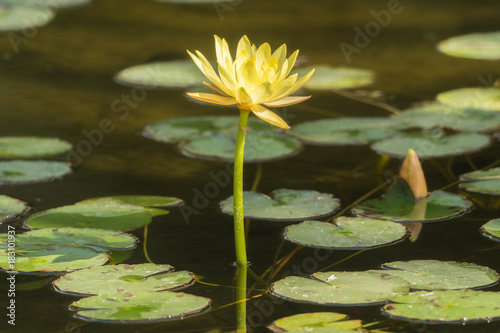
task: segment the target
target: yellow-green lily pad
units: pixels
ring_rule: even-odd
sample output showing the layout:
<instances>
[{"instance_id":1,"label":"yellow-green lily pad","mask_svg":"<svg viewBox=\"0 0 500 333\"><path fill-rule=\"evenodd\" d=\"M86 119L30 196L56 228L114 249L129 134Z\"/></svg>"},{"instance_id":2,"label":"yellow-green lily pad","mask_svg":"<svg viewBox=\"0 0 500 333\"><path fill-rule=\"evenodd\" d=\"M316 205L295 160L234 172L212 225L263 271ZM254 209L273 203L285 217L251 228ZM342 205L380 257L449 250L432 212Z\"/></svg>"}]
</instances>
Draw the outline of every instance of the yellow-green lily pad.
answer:
<instances>
[{"instance_id":1,"label":"yellow-green lily pad","mask_svg":"<svg viewBox=\"0 0 500 333\"><path fill-rule=\"evenodd\" d=\"M22 161L24 160L14 160L10 161L0 161L0 185L8 185L23 184L48 182L59 179L68 174L71 173L71 167L66 163L62 162L38 160Z\"/></svg>"},{"instance_id":2,"label":"yellow-green lily pad","mask_svg":"<svg viewBox=\"0 0 500 333\"><path fill-rule=\"evenodd\" d=\"M36 137L0 137L0 159L35 158L60 154L68 151L73 147L70 143L56 138Z\"/></svg>"},{"instance_id":3,"label":"yellow-green lily pad","mask_svg":"<svg viewBox=\"0 0 500 333\"><path fill-rule=\"evenodd\" d=\"M55 12L48 7L43 7L26 4L19 4L18 0L16 3L0 3L0 32L15 31L26 29L34 29L48 24L55 16Z\"/></svg>"},{"instance_id":4,"label":"yellow-green lily pad","mask_svg":"<svg viewBox=\"0 0 500 333\"><path fill-rule=\"evenodd\" d=\"M73 7L80 6L88 4L92 2L92 0L56 0L58 1L50 0L2 0L0 3L13 6L32 6L45 9L49 8L53 8L57 5L56 9Z\"/></svg>"},{"instance_id":5,"label":"yellow-green lily pad","mask_svg":"<svg viewBox=\"0 0 500 333\"><path fill-rule=\"evenodd\" d=\"M455 57L476 59L495 60L500 60L500 31L493 32L472 33L453 37L440 42L437 47L442 53Z\"/></svg>"},{"instance_id":6,"label":"yellow-green lily pad","mask_svg":"<svg viewBox=\"0 0 500 333\"><path fill-rule=\"evenodd\" d=\"M481 171L483 170L468 173L461 175L459 179L463 181L459 186L459 187L467 191L492 195L500 195L500 168L492 168L492 169Z\"/></svg>"},{"instance_id":7,"label":"yellow-green lily pad","mask_svg":"<svg viewBox=\"0 0 500 333\"><path fill-rule=\"evenodd\" d=\"M101 203L124 204L136 205L138 206L149 207L172 207L184 204L183 203L183 200L179 198L166 196L139 195L116 195L118 196L100 197L87 199L79 202L76 204Z\"/></svg>"},{"instance_id":8,"label":"yellow-green lily pad","mask_svg":"<svg viewBox=\"0 0 500 333\"><path fill-rule=\"evenodd\" d=\"M472 87L470 88L462 88L443 92L437 95L437 100L444 104L456 107L469 108L473 108L497 111L500 111L500 88L488 87Z\"/></svg>"},{"instance_id":9,"label":"yellow-green lily pad","mask_svg":"<svg viewBox=\"0 0 500 333\"><path fill-rule=\"evenodd\" d=\"M374 71L359 68L339 67L335 67L327 65L313 65L299 68L295 71L300 77L315 69L314 75L308 80L304 86L304 88L315 90L343 89L361 87L373 83L375 75Z\"/></svg>"},{"instance_id":10,"label":"yellow-green lily pad","mask_svg":"<svg viewBox=\"0 0 500 333\"><path fill-rule=\"evenodd\" d=\"M333 312L315 312L313 313L302 313L278 319L273 322L268 328L274 332L278 333L287 332L295 332L299 329L307 329L303 332L315 332L314 328L323 328L329 332L336 333L351 332L361 332L357 329L362 327L362 324L360 320L342 320L347 318L347 315Z\"/></svg>"},{"instance_id":11,"label":"yellow-green lily pad","mask_svg":"<svg viewBox=\"0 0 500 333\"><path fill-rule=\"evenodd\" d=\"M500 218L495 219L491 220L482 226L481 229L484 235L489 238L498 242L500 242Z\"/></svg>"},{"instance_id":12,"label":"yellow-green lily pad","mask_svg":"<svg viewBox=\"0 0 500 333\"><path fill-rule=\"evenodd\" d=\"M26 213L30 208L27 203L18 199L3 195L0 195L0 222L8 221Z\"/></svg>"}]
</instances>

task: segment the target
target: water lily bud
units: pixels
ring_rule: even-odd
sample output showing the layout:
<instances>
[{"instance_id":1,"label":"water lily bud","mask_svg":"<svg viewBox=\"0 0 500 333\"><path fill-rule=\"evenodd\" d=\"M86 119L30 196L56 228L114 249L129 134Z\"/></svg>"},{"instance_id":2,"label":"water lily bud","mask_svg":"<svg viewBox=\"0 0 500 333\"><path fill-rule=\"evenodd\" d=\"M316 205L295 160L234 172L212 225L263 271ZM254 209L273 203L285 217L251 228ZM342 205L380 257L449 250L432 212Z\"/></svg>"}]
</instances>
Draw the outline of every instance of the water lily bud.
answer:
<instances>
[{"instance_id":1,"label":"water lily bud","mask_svg":"<svg viewBox=\"0 0 500 333\"><path fill-rule=\"evenodd\" d=\"M413 149L409 149L408 153L401 167L400 173L400 177L404 179L409 185L413 193L416 200L426 197L428 193L425 177L418 157L416 153Z\"/></svg>"}]
</instances>

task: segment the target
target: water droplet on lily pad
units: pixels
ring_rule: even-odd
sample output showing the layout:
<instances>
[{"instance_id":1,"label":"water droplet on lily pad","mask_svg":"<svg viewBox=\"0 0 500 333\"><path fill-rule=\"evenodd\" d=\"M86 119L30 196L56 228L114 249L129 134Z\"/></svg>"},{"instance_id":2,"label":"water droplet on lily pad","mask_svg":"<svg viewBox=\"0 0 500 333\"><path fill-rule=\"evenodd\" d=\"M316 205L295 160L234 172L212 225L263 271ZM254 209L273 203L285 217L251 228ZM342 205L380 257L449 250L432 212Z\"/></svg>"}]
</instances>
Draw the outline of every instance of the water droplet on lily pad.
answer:
<instances>
[{"instance_id":1,"label":"water droplet on lily pad","mask_svg":"<svg viewBox=\"0 0 500 333\"><path fill-rule=\"evenodd\" d=\"M443 53L451 56L463 58L481 59L490 60L500 60L500 31L496 31L494 32L489 32L473 33L452 37L440 42L437 47Z\"/></svg>"},{"instance_id":2,"label":"water droplet on lily pad","mask_svg":"<svg viewBox=\"0 0 500 333\"><path fill-rule=\"evenodd\" d=\"M21 5L18 3L0 3L0 31L4 32L21 30L26 29L35 29L43 26L49 23L55 17L55 12L48 6L44 8L39 6Z\"/></svg>"},{"instance_id":3,"label":"water droplet on lily pad","mask_svg":"<svg viewBox=\"0 0 500 333\"><path fill-rule=\"evenodd\" d=\"M87 297L74 302L70 305L70 309L76 312L75 317L81 319L91 321L101 321L111 323L147 323L168 320L184 319L187 316L196 314L208 309L211 303L209 299L180 292L162 291L163 292L140 291L124 292L113 294L105 294Z\"/></svg>"},{"instance_id":4,"label":"water droplet on lily pad","mask_svg":"<svg viewBox=\"0 0 500 333\"><path fill-rule=\"evenodd\" d=\"M24 184L49 182L53 180L61 178L71 172L71 167L66 163L62 162L38 160L29 161L17 160L13 160L11 161L0 161L0 185L7 185Z\"/></svg>"},{"instance_id":5,"label":"water droplet on lily pad","mask_svg":"<svg viewBox=\"0 0 500 333\"><path fill-rule=\"evenodd\" d=\"M500 88L486 87L475 87L471 88L462 88L443 92L437 95L437 100L444 104L457 107L482 109L496 111L500 111Z\"/></svg>"},{"instance_id":6,"label":"water droplet on lily pad","mask_svg":"<svg viewBox=\"0 0 500 333\"><path fill-rule=\"evenodd\" d=\"M498 242L500 242L500 218L496 219L491 220L482 226L481 229L484 235L489 238Z\"/></svg>"},{"instance_id":7,"label":"water droplet on lily pad","mask_svg":"<svg viewBox=\"0 0 500 333\"><path fill-rule=\"evenodd\" d=\"M376 219L357 217L340 217L335 220L335 224L317 221L305 221L299 224L287 226L283 233L286 240L306 246L333 249L359 249L375 247L392 244L403 239L407 236L407 231L405 227L398 223Z\"/></svg>"},{"instance_id":8,"label":"water droplet on lily pad","mask_svg":"<svg viewBox=\"0 0 500 333\"><path fill-rule=\"evenodd\" d=\"M312 313L303 313L282 318L274 321L268 328L274 332L280 333L283 332L295 332L299 329L305 329L304 332L316 332L315 328L321 328L325 330L325 332L339 333L346 332L352 333L353 332L361 332L355 329L361 328L362 324L360 320L342 320L347 318L347 315L333 312L314 312Z\"/></svg>"},{"instance_id":9,"label":"water droplet on lily pad","mask_svg":"<svg viewBox=\"0 0 500 333\"><path fill-rule=\"evenodd\" d=\"M315 71L312 77L308 80L304 86L304 88L315 90L344 89L364 86L373 83L375 75L373 71L359 68L336 67L325 65L314 65L305 67L297 68L295 72L301 77L309 72L314 68Z\"/></svg>"},{"instance_id":10,"label":"water droplet on lily pad","mask_svg":"<svg viewBox=\"0 0 500 333\"><path fill-rule=\"evenodd\" d=\"M53 284L57 291L68 294L91 295L119 293L125 291L131 292L136 291L161 291L175 289L189 285L194 282L194 275L186 271L182 271L174 272L172 266L165 264L161 265L148 263L131 265L127 264L99 266L80 270L62 276L53 282Z\"/></svg>"},{"instance_id":11,"label":"water droplet on lily pad","mask_svg":"<svg viewBox=\"0 0 500 333\"><path fill-rule=\"evenodd\" d=\"M493 168L488 170L482 171L476 171L464 174L460 176L461 184L459 184L459 187L467 191L492 195L500 195L500 168Z\"/></svg>"},{"instance_id":12,"label":"water droplet on lily pad","mask_svg":"<svg viewBox=\"0 0 500 333\"><path fill-rule=\"evenodd\" d=\"M56 138L34 137L0 137L0 159L32 158L44 157L63 153L68 151L73 147L70 143Z\"/></svg>"},{"instance_id":13,"label":"water droplet on lily pad","mask_svg":"<svg viewBox=\"0 0 500 333\"><path fill-rule=\"evenodd\" d=\"M279 189L272 192L271 197L257 192L245 191L243 197L244 213L246 218L259 219L277 221L295 221L304 220L310 218L317 218L331 214L340 207L340 200L333 197L333 195L310 190L301 190ZM221 208L224 213L233 215L233 198L232 196L221 202Z\"/></svg>"},{"instance_id":14,"label":"water droplet on lily pad","mask_svg":"<svg viewBox=\"0 0 500 333\"><path fill-rule=\"evenodd\" d=\"M4 195L0 195L0 222L8 221L26 213L30 208L26 202Z\"/></svg>"}]
</instances>

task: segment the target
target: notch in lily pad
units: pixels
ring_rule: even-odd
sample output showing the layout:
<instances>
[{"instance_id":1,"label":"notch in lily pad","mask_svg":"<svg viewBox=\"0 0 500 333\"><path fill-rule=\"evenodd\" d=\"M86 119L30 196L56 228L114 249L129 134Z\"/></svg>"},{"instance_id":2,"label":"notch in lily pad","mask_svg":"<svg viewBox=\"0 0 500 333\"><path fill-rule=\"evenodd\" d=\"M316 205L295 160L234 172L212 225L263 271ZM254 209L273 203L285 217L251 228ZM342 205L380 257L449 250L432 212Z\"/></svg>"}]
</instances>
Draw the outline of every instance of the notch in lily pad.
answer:
<instances>
[{"instance_id":1,"label":"notch in lily pad","mask_svg":"<svg viewBox=\"0 0 500 333\"><path fill-rule=\"evenodd\" d=\"M345 89L365 86L373 83L375 75L374 71L359 68L339 67L335 67L327 65L316 65L314 66L310 66L299 68L297 70L298 75L301 76L309 72L314 68L315 70L314 75L308 80L304 86L304 88L315 90Z\"/></svg>"},{"instance_id":2,"label":"notch in lily pad","mask_svg":"<svg viewBox=\"0 0 500 333\"><path fill-rule=\"evenodd\" d=\"M4 195L0 195L0 223L8 221L14 219L27 213L30 209L26 202L21 200Z\"/></svg>"},{"instance_id":3,"label":"notch in lily pad","mask_svg":"<svg viewBox=\"0 0 500 333\"><path fill-rule=\"evenodd\" d=\"M318 218L328 215L340 208L340 200L336 198L331 194L323 193L311 190L302 190L278 189L272 192L271 197L257 192L248 191L243 193L243 202L245 209L244 213L246 218L276 221L298 221L307 219ZM220 203L221 208L224 213L233 215L233 197L231 196Z\"/></svg>"},{"instance_id":4,"label":"notch in lily pad","mask_svg":"<svg viewBox=\"0 0 500 333\"><path fill-rule=\"evenodd\" d=\"M59 179L68 174L71 173L71 168L67 163L63 162L39 160L32 160L28 161L20 160L13 160L9 161L0 161L0 185L7 185L28 184L49 182L54 180Z\"/></svg>"},{"instance_id":5,"label":"notch in lily pad","mask_svg":"<svg viewBox=\"0 0 500 333\"><path fill-rule=\"evenodd\" d=\"M345 320L348 315L332 312L314 312L312 313L303 313L278 319L273 322L268 328L272 331L277 333L290 332L295 332L299 329L304 329L304 332L312 332L314 333L316 328L323 328L327 332L337 333L350 332L360 332L359 330L362 326L361 320Z\"/></svg>"},{"instance_id":6,"label":"notch in lily pad","mask_svg":"<svg viewBox=\"0 0 500 333\"><path fill-rule=\"evenodd\" d=\"M467 191L472 192L498 196L500 193L500 168L494 168L487 170L481 170L468 173L461 175L459 179L463 182L458 186Z\"/></svg>"}]
</instances>

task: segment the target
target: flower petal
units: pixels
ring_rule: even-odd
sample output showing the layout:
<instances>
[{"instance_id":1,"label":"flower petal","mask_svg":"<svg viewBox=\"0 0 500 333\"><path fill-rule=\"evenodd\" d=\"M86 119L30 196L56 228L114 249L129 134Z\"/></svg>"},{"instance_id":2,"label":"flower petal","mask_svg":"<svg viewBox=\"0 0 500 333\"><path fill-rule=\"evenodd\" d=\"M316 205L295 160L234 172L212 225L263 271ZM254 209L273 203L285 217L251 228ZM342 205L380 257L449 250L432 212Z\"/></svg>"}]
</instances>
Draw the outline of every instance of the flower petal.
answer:
<instances>
[{"instance_id":1,"label":"flower petal","mask_svg":"<svg viewBox=\"0 0 500 333\"><path fill-rule=\"evenodd\" d=\"M236 96L235 97L238 103L238 106L240 107L246 108L251 105L253 104L251 96L248 93L244 87L240 87L236 92Z\"/></svg>"},{"instance_id":2,"label":"flower petal","mask_svg":"<svg viewBox=\"0 0 500 333\"><path fill-rule=\"evenodd\" d=\"M222 96L213 94L205 93L187 93L187 95L195 99L214 104L223 105L232 105L237 104L237 102L234 97Z\"/></svg>"},{"instance_id":3,"label":"flower petal","mask_svg":"<svg viewBox=\"0 0 500 333\"><path fill-rule=\"evenodd\" d=\"M236 72L237 79L237 83L239 87L245 87L246 90L250 92L254 90L259 81L259 76L257 70L253 61L251 60L246 60Z\"/></svg>"},{"instance_id":4,"label":"flower petal","mask_svg":"<svg viewBox=\"0 0 500 333\"><path fill-rule=\"evenodd\" d=\"M262 106L258 104L255 104L250 106L251 111L258 117L267 122L273 125L281 128L288 129L290 128L286 122L276 114L273 112Z\"/></svg>"},{"instance_id":5,"label":"flower petal","mask_svg":"<svg viewBox=\"0 0 500 333\"><path fill-rule=\"evenodd\" d=\"M265 106L270 107L282 107L296 104L306 100L310 98L312 96L288 96L276 101L267 103L263 103Z\"/></svg>"},{"instance_id":6,"label":"flower petal","mask_svg":"<svg viewBox=\"0 0 500 333\"><path fill-rule=\"evenodd\" d=\"M197 66L204 75L214 84L221 90L225 92L225 93L229 95L229 91L224 85L219 77L215 72L209 61L208 61L200 51L196 51L198 57L191 53L192 52L187 51Z\"/></svg>"},{"instance_id":7,"label":"flower petal","mask_svg":"<svg viewBox=\"0 0 500 333\"><path fill-rule=\"evenodd\" d=\"M242 37L238 43L236 55L236 57L239 57L241 53L241 52L245 52L245 54L249 57L253 57L252 46L250 41L246 35Z\"/></svg>"},{"instance_id":8,"label":"flower petal","mask_svg":"<svg viewBox=\"0 0 500 333\"><path fill-rule=\"evenodd\" d=\"M271 82L264 82L255 88L251 93L251 97L253 101L255 104L259 104L268 100L272 94L273 92L273 87Z\"/></svg>"},{"instance_id":9,"label":"flower petal","mask_svg":"<svg viewBox=\"0 0 500 333\"><path fill-rule=\"evenodd\" d=\"M294 85L285 92L280 95L276 96L275 97L274 95L272 100L267 103L270 103L276 101L292 94L302 87L309 79L311 77L315 70L313 69L303 77L297 81Z\"/></svg>"},{"instance_id":10,"label":"flower petal","mask_svg":"<svg viewBox=\"0 0 500 333\"><path fill-rule=\"evenodd\" d=\"M216 94L219 95L227 97L227 95L216 86L213 84L209 82L203 81L203 84L209 89Z\"/></svg>"}]
</instances>

